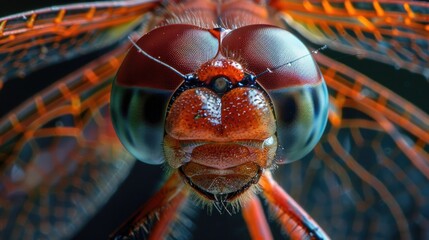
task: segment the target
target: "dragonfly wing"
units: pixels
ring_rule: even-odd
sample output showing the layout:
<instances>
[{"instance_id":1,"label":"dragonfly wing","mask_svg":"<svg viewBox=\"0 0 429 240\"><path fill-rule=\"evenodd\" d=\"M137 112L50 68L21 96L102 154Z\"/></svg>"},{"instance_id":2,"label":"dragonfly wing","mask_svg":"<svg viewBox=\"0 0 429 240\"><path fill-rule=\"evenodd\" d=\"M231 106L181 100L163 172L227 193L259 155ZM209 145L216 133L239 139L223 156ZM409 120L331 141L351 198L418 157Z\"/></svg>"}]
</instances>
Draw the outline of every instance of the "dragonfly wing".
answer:
<instances>
[{"instance_id":1,"label":"dragonfly wing","mask_svg":"<svg viewBox=\"0 0 429 240\"><path fill-rule=\"evenodd\" d=\"M124 46L113 51L56 83L44 91L36 95L4 118L0 120L0 228L0 239L62 239L71 237L107 200L127 174L135 161L122 147L114 132L109 115L109 102L111 81L119 65L128 46Z\"/></svg>"},{"instance_id":2,"label":"dragonfly wing","mask_svg":"<svg viewBox=\"0 0 429 240\"><path fill-rule=\"evenodd\" d=\"M313 1L277 0L271 2L272 7L280 11L282 20L290 27L306 38L314 43L323 45L327 44L331 48L346 53L372 59L401 68L424 75L429 80L429 70L427 62L429 58L429 31L428 26L429 20L429 3L414 1L364 1L360 0L334 1L327 0L321 1Z\"/></svg>"},{"instance_id":3,"label":"dragonfly wing","mask_svg":"<svg viewBox=\"0 0 429 240\"><path fill-rule=\"evenodd\" d=\"M158 5L158 1L140 0L128 1L84 3L44 8L0 18L0 66L0 89L6 80L17 76L21 77L34 70L53 63L63 61L110 45L126 38L131 31L143 31L146 24L150 19L150 11Z\"/></svg>"},{"instance_id":4,"label":"dragonfly wing","mask_svg":"<svg viewBox=\"0 0 429 240\"><path fill-rule=\"evenodd\" d=\"M394 93L365 76L342 64L319 54L316 58L327 82L331 98L330 123L320 143L306 161L299 161L285 167L289 181L283 180L288 190L326 231L334 239L343 239L347 238L364 239L370 236L383 239L415 239L428 234L426 227L429 221L428 187L429 181L429 116Z\"/></svg>"},{"instance_id":5,"label":"dragonfly wing","mask_svg":"<svg viewBox=\"0 0 429 240\"><path fill-rule=\"evenodd\" d=\"M428 235L427 229L429 204L427 203L429 178L429 115L380 84L339 62L318 54L315 55L329 88L331 106L328 127L320 143L305 161L298 161L285 167L289 181L282 180L288 190L326 231L334 239L352 238L357 239L375 238L388 239L413 239ZM285 24L299 35L317 44L327 44L330 48L338 51L371 59L411 71L429 77L427 60L429 54L427 30L428 3L399 1L352 1L272 1L272 6L280 11Z\"/></svg>"}]
</instances>

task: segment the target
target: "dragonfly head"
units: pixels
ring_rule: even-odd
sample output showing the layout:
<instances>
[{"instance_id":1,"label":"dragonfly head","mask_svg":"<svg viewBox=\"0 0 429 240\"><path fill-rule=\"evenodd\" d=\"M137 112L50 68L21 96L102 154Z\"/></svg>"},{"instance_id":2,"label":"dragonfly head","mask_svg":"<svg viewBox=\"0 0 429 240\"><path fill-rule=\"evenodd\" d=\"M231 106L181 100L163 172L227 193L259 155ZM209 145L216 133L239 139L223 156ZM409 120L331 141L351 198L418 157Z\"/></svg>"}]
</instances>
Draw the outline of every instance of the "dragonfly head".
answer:
<instances>
[{"instance_id":1,"label":"dragonfly head","mask_svg":"<svg viewBox=\"0 0 429 240\"><path fill-rule=\"evenodd\" d=\"M227 201L233 200L253 185L257 183L262 172L271 166L277 149L276 123L270 99L263 89L259 87L250 75L244 71L239 63L230 59L214 59L200 66L193 78L188 78L176 91L169 102L165 124L164 151L167 162L171 167L179 170L181 174L189 185L206 198L213 200L221 196Z\"/></svg>"},{"instance_id":2,"label":"dragonfly head","mask_svg":"<svg viewBox=\"0 0 429 240\"><path fill-rule=\"evenodd\" d=\"M323 78L309 50L292 34L277 27L265 25L251 25L221 32L184 24L174 24L157 28L145 35L135 43L121 66L113 85L111 101L112 119L119 137L129 151L140 160L152 164L159 164L165 161L172 170L178 171L191 188L203 199L217 201L234 201L257 187L259 178L264 171L271 170L276 163L286 163L303 157L318 143L326 124L328 105L328 94ZM163 158L154 158L152 153L163 153Z\"/></svg>"}]
</instances>

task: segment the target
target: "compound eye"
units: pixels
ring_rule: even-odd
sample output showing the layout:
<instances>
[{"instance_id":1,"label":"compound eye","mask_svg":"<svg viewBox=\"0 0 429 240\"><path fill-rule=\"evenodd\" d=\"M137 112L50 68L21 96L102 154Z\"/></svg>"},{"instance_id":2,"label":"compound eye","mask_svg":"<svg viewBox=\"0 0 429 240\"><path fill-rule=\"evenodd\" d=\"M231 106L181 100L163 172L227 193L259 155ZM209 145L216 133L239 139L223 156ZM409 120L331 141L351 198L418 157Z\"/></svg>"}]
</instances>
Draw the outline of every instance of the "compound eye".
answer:
<instances>
[{"instance_id":1,"label":"compound eye","mask_svg":"<svg viewBox=\"0 0 429 240\"><path fill-rule=\"evenodd\" d=\"M231 88L231 83L227 78L223 77L218 77L213 80L212 80L211 84L212 89L218 94L224 94L227 90Z\"/></svg>"}]
</instances>

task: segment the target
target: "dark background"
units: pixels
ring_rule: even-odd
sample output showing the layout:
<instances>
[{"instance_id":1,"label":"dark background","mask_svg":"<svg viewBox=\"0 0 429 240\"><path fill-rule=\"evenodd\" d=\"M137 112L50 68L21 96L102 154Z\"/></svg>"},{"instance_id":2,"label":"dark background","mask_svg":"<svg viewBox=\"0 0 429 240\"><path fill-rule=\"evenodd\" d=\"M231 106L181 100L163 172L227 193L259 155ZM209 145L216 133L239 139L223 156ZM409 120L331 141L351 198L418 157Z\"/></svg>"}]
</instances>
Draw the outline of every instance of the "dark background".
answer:
<instances>
[{"instance_id":1,"label":"dark background","mask_svg":"<svg viewBox=\"0 0 429 240\"><path fill-rule=\"evenodd\" d=\"M158 186L158 181L163 175L161 167L147 165L137 162L129 176L110 200L88 224L76 235L75 239L104 239L153 194ZM428 83L423 77L404 70L396 70L390 66L367 60L360 60L354 56L349 56L329 51L324 52L336 59L347 64L357 70L371 77L421 108L426 112L429 112L429 107L427 95ZM17 81L12 81L6 84L4 89L0 91L0 103L8 102L8 106L0 106L0 117L36 92L41 90L60 77L65 75L78 67L102 54L104 50L65 63L40 70L29 76L30 80L24 89ZM193 233L194 239L249 239L247 230L239 213L233 216L221 215L215 211L208 218L205 210L200 210L201 214L197 214L192 220L199 225ZM84 1L13 1L3 5L0 9L0 17L13 13L44 7L73 2L86 2Z\"/></svg>"}]
</instances>

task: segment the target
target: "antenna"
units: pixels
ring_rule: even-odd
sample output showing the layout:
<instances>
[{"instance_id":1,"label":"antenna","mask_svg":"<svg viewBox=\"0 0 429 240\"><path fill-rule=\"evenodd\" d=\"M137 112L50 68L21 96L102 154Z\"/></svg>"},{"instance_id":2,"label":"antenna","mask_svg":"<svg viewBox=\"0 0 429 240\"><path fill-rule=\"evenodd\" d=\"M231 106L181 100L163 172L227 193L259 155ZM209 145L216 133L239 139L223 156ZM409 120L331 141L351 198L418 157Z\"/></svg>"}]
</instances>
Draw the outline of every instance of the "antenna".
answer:
<instances>
[{"instance_id":1,"label":"antenna","mask_svg":"<svg viewBox=\"0 0 429 240\"><path fill-rule=\"evenodd\" d=\"M323 45L323 46L317 49L312 51L309 53L297 58L293 60L277 66L270 68L266 68L266 70L260 73L255 77L256 79L268 73L272 73L273 71L285 66L291 66L292 64L293 63L299 60L314 54L318 54L319 51L325 50L329 47L327 45Z\"/></svg>"},{"instance_id":2,"label":"antenna","mask_svg":"<svg viewBox=\"0 0 429 240\"><path fill-rule=\"evenodd\" d=\"M150 55L142 49L135 43L131 37L132 36L128 36L128 38L132 44L136 47L139 53L141 53L148 58L168 68L180 76L181 78L186 79L187 79L186 75L183 74L173 67L169 65L158 59L157 59Z\"/></svg>"}]
</instances>

